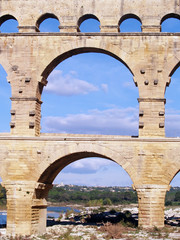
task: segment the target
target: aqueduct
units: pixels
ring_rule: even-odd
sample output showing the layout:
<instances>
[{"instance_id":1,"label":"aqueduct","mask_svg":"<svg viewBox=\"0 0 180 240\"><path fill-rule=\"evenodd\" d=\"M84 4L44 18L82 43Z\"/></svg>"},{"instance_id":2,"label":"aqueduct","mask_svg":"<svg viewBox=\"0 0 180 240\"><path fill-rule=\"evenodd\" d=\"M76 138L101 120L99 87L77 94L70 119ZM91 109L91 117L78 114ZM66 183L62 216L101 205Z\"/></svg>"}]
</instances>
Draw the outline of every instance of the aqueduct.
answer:
<instances>
[{"instance_id":1,"label":"aqueduct","mask_svg":"<svg viewBox=\"0 0 180 240\"><path fill-rule=\"evenodd\" d=\"M11 84L12 94L10 133L0 135L0 175L7 192L7 234L21 234L44 233L46 225L46 197L54 179L61 170L70 163L85 157L103 157L116 162L124 168L132 179L134 188L138 192L139 214L139 225L143 227L164 227L164 201L166 192L172 179L180 171L180 138L166 138L164 129L165 109L165 91L170 82L171 76L180 65L180 33L161 33L161 22L170 17L180 18L180 0L110 0L69 0L65 1L61 0L40 1L30 0L0 0L0 24L9 19L17 19L19 33L0 33L0 62L8 74L8 80ZM47 83L47 77L57 64L69 57L83 52L98 52L107 54L117 59L125 64L133 74L135 83L139 90L139 138L117 136L61 134L40 134L41 106L41 95L44 87ZM134 17L142 23L142 33L119 33L119 23L130 17ZM60 33L39 33L39 26L42 21L50 17L60 20ZM84 20L92 17L100 21L100 33L81 33L79 29L80 25Z\"/></svg>"}]
</instances>

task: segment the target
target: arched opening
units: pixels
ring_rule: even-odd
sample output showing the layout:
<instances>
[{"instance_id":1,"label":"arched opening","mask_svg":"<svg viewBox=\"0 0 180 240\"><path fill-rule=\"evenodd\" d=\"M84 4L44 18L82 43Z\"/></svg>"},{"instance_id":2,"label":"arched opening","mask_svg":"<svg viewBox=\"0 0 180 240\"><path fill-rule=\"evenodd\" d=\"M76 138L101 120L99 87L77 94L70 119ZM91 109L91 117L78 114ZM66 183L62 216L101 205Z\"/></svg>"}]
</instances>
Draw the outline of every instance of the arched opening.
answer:
<instances>
[{"instance_id":1,"label":"arched opening","mask_svg":"<svg viewBox=\"0 0 180 240\"><path fill-rule=\"evenodd\" d=\"M77 24L78 26L78 31L83 32L100 32L100 23L99 19L95 16L91 14L88 14L84 15L79 19Z\"/></svg>"},{"instance_id":2,"label":"arched opening","mask_svg":"<svg viewBox=\"0 0 180 240\"><path fill-rule=\"evenodd\" d=\"M49 186L54 181L54 187L49 191L48 200L49 204L51 201L52 205L48 210L51 212L46 215L57 218L61 211L66 211L66 205L72 205L79 204L79 209L82 213L85 209L84 206L91 206L91 210L96 209L100 209L97 211L107 212L114 208L118 216L123 215L123 213L118 213L118 205L132 203L137 204L137 195L131 187L132 181L126 171L117 163L106 156L92 152L78 152L63 157L54 162L43 172L38 181L40 183L44 183ZM36 192L36 196L43 197L42 189ZM65 213L61 220L62 222L65 217L68 219L68 217ZM47 191L45 187L44 190L45 196L47 196ZM53 204L55 204L57 208L52 208ZM85 219L88 224L89 219ZM50 224L50 218L48 222Z\"/></svg>"},{"instance_id":3,"label":"arched opening","mask_svg":"<svg viewBox=\"0 0 180 240\"><path fill-rule=\"evenodd\" d=\"M80 186L95 186L93 187L104 186L110 187L112 186L127 187L131 187L132 185L132 181L126 171L119 165L111 160L103 158L93 157L89 157L91 158L84 158L80 160L78 160L70 164L63 169L62 170L56 177L54 181L54 184L58 184L62 182L69 185L72 184Z\"/></svg>"},{"instance_id":4,"label":"arched opening","mask_svg":"<svg viewBox=\"0 0 180 240\"><path fill-rule=\"evenodd\" d=\"M7 78L7 74L6 72L2 66L1 64L0 67L0 102L4 104L1 104L1 117L0 132L9 132L10 128L9 126L11 117L10 113L11 105L10 97L11 95L11 89L10 85L7 81L6 76Z\"/></svg>"},{"instance_id":5,"label":"arched opening","mask_svg":"<svg viewBox=\"0 0 180 240\"><path fill-rule=\"evenodd\" d=\"M171 73L170 75L171 79L171 82L168 88L166 88L165 96L166 100L166 102L165 109L166 107L165 128L166 136L169 137L179 137L180 135L180 109L179 105L180 97L179 99L180 91L180 86L179 82L180 76L180 63L178 63Z\"/></svg>"},{"instance_id":6,"label":"arched opening","mask_svg":"<svg viewBox=\"0 0 180 240\"><path fill-rule=\"evenodd\" d=\"M137 15L131 14L127 14L123 16L122 16L119 22L119 26L120 32L141 32L141 24L142 24L141 20Z\"/></svg>"},{"instance_id":7,"label":"arched opening","mask_svg":"<svg viewBox=\"0 0 180 240\"><path fill-rule=\"evenodd\" d=\"M0 32L3 33L14 33L18 32L18 22L16 18L13 16L8 14L6 15L5 15L1 17L0 18Z\"/></svg>"},{"instance_id":8,"label":"arched opening","mask_svg":"<svg viewBox=\"0 0 180 240\"><path fill-rule=\"evenodd\" d=\"M98 134L133 135L138 135L138 104L136 99L138 98L138 91L133 82L133 77L129 70L114 57L115 56L111 54L114 58L108 56L109 53L99 49L77 49L67 53L59 57L49 64L43 73L43 76L47 77L48 75L57 64L68 57L74 56L64 61L49 75L47 87L44 90L42 97L44 103L42 106L42 132L58 132L65 133L88 134ZM76 55L81 51L99 52L97 51L107 54L89 53ZM60 103L59 107L56 106Z\"/></svg>"},{"instance_id":9,"label":"arched opening","mask_svg":"<svg viewBox=\"0 0 180 240\"><path fill-rule=\"evenodd\" d=\"M55 15L51 13L48 13L44 14L37 20L36 25L40 32L59 32L59 28L60 24L59 20L56 15Z\"/></svg>"},{"instance_id":10,"label":"arched opening","mask_svg":"<svg viewBox=\"0 0 180 240\"><path fill-rule=\"evenodd\" d=\"M163 17L161 21L161 31L164 32L171 32L173 33L180 32L180 15L171 13L172 14L168 14Z\"/></svg>"}]
</instances>

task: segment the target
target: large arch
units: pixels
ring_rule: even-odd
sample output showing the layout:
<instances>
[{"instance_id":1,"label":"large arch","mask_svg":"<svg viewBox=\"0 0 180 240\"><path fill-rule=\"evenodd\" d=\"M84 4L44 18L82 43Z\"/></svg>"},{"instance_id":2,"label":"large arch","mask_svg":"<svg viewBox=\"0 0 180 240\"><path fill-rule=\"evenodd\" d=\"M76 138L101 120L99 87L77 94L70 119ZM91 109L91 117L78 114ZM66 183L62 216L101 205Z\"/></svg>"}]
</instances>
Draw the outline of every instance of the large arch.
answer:
<instances>
[{"instance_id":1,"label":"large arch","mask_svg":"<svg viewBox=\"0 0 180 240\"><path fill-rule=\"evenodd\" d=\"M41 75L44 78L42 79L47 79L47 78L49 75L57 65L68 58L73 57L71 56L77 55L83 53L90 53L88 52L95 53L101 53L106 54L116 59L125 65L129 70L132 74L134 76L133 72L132 71L128 65L118 56L114 54L114 53L107 50L101 48L89 47L81 47L79 48L75 48L63 53L55 58L48 64L44 70Z\"/></svg>"},{"instance_id":2,"label":"large arch","mask_svg":"<svg viewBox=\"0 0 180 240\"><path fill-rule=\"evenodd\" d=\"M132 161L126 159L126 154L127 156L125 149L121 151L120 149L117 153L117 151L113 149L110 149L104 146L99 145L99 144L88 143L86 144L71 144L62 148L55 150L53 155L47 163L48 164L39 165L40 172L37 181L38 182L46 184L52 184L53 181L60 171L65 167L71 163L78 160L85 158L95 157L107 159L117 163L118 164L127 172L131 179L134 185L138 181L138 177L134 172L134 167L135 167ZM50 157L53 154L49 154Z\"/></svg>"},{"instance_id":3,"label":"large arch","mask_svg":"<svg viewBox=\"0 0 180 240\"><path fill-rule=\"evenodd\" d=\"M79 152L72 154L70 154L59 159L52 163L42 174L38 180L38 182L44 183L47 184L52 184L52 183L56 177L61 171L63 169L67 166L73 162L74 162L81 159L95 157L111 160L111 161L115 162L115 161L102 155L92 152L87 152L83 151L85 152Z\"/></svg>"},{"instance_id":4,"label":"large arch","mask_svg":"<svg viewBox=\"0 0 180 240\"><path fill-rule=\"evenodd\" d=\"M49 191L52 187L52 183L55 178L61 170L71 163L78 160L85 158L96 157L107 159L113 161L122 166L125 171L127 172L133 182L133 163L130 164L126 158L126 154L124 152L118 153L106 147L100 145L94 144L87 144L81 143L79 144L75 144L64 147L53 151L54 152L53 156L50 160L49 164L42 166L40 163L40 167L42 167L40 175L37 181L36 188L34 189L34 193L32 197L32 202L34 202L33 211L38 213L39 218L38 223L41 227L45 229L46 225L46 201ZM42 204L41 209L37 203Z\"/></svg>"},{"instance_id":5,"label":"large arch","mask_svg":"<svg viewBox=\"0 0 180 240\"><path fill-rule=\"evenodd\" d=\"M137 109L137 105L138 89L134 86L133 85L133 74L129 67L124 61L117 56L112 53L107 51L107 50L95 48L86 48L88 47L84 48L73 49L68 52L66 52L59 56L54 59L46 68L42 74L43 77L42 82L45 78L49 81L49 86L51 86L51 80L49 76L48 80L47 78L54 68L60 63L64 61L68 58L68 60L71 56L78 55L78 54L82 56L79 57L87 57L85 56L89 54L81 54L82 53L92 53L90 52L96 53L93 55L97 55L97 58L94 58L94 63L100 54L103 58L101 59L102 61L105 57L110 59L114 64L114 62L119 66L117 67L122 66L126 72L126 76L130 76L129 79L130 84L132 84L132 88L136 89L136 96L132 98L136 104L136 106L135 107L133 102L128 102L129 100L123 102L125 102L130 104L128 106L128 107L133 105L133 106ZM134 129L135 129L135 133L133 129L132 128L132 133L125 133L123 129L122 131L118 133L121 135L137 135L138 133L138 125L137 123ZM49 98L49 97L45 92L42 96L42 101L46 103L47 104L47 102ZM46 116L47 111L45 110L47 105L42 105L42 113L43 117ZM69 133L85 133L83 130L82 132L76 131L72 132L71 129L67 129L68 134ZM43 89L43 84L39 84L39 92L41 96ZM120 97L114 101L114 105L120 99L122 105L123 103L122 99ZM121 80L120 74L116 76L120 76L116 79L119 85L120 84L121 84L119 80ZM109 68L107 64L106 68L102 69L101 70L102 73L106 71L104 70ZM69 110L71 105L66 104L66 111L68 108ZM56 130L59 132L66 131L65 129L61 130L61 129ZM41 126L46 126L43 124L45 118L43 118ZM60 64L57 69L63 69ZM59 85L60 81L57 81L55 85ZM53 94L54 92L49 91L49 93L47 90L47 93ZM40 131L44 132L44 128L42 127ZM113 132L108 132L110 133L103 133L106 134L113 134ZM59 117L63 113L59 111ZM83 68L80 69L79 72L83 71ZM138 119L138 114L136 114L136 119ZM127 95L130 99L130 94L126 94ZM102 63L98 62L97 66ZM58 96L58 92L57 94L55 93L54 95ZM91 107L93 110L94 106L93 104L93 108L91 104ZM85 77L81 79L86 79L86 75ZM125 106L121 106L121 108L124 108ZM80 64L77 66L81 66L81 62ZM58 101L58 98L56 101L52 101L54 102ZM70 112L66 113L70 115ZM62 63L62 67L63 65L65 63ZM73 70L76 71L77 68ZM52 84L53 82L53 77L52 79ZM87 98L86 101L88 102ZM76 59L75 56L74 59ZM103 116L105 116L104 113ZM88 55L87 58L89 57ZM89 66L91 65L90 63ZM123 64L124 66L121 65ZM58 80L58 75L57 78ZM93 78L94 79L97 77ZM99 131L98 134L100 133Z\"/></svg>"}]
</instances>

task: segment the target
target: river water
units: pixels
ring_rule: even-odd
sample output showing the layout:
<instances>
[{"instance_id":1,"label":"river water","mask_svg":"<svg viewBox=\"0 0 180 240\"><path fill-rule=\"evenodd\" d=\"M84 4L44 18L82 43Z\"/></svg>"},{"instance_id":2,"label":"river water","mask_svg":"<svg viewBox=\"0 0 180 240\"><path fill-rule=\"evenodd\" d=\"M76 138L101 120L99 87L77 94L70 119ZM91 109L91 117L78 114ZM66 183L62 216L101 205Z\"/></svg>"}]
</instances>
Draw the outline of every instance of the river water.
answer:
<instances>
[{"instance_id":1,"label":"river water","mask_svg":"<svg viewBox=\"0 0 180 240\"><path fill-rule=\"evenodd\" d=\"M65 213L69 210L73 210L71 209L73 208L67 207L48 207L47 210L47 218L58 218L60 214L61 213ZM6 224L7 216L7 212L5 211L1 212L0 213L0 228L1 226ZM75 209L73 209L76 212L79 212L79 210Z\"/></svg>"}]
</instances>

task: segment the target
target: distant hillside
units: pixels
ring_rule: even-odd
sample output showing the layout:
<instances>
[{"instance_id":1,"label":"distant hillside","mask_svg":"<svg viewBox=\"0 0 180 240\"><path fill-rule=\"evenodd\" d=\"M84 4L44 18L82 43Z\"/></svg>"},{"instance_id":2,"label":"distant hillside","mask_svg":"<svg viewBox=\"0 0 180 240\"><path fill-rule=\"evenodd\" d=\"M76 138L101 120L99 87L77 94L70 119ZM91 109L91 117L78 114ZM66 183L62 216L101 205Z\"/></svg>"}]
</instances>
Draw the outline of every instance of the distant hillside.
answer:
<instances>
[{"instance_id":1,"label":"distant hillside","mask_svg":"<svg viewBox=\"0 0 180 240\"><path fill-rule=\"evenodd\" d=\"M76 204L84 204L87 206L92 206L96 205L100 206L107 205L116 205L121 204L138 203L137 194L131 187L92 187L72 185L55 185L49 192L47 201L54 203L65 204L69 203ZM180 187L172 187L169 192L166 193L165 203L168 207L169 205L176 206L180 206ZM6 205L6 192L4 188L0 185L0 206Z\"/></svg>"},{"instance_id":2,"label":"distant hillside","mask_svg":"<svg viewBox=\"0 0 180 240\"><path fill-rule=\"evenodd\" d=\"M135 191L130 187L92 187L72 185L54 185L54 186L50 191L48 197L48 201L56 203L73 203L84 204L88 206L95 205L109 205L113 204L114 205L123 204L136 203L138 202L137 195L136 191ZM165 201L166 205L180 205L180 188L178 187L172 187L170 191L168 192L167 192Z\"/></svg>"},{"instance_id":3,"label":"distant hillside","mask_svg":"<svg viewBox=\"0 0 180 240\"><path fill-rule=\"evenodd\" d=\"M135 191L133 191L133 189L129 187L90 187L84 186L70 185L58 186L60 185L55 185L50 191L48 197L48 201L56 203L59 202L59 203L64 202L72 203L85 204L86 206L97 205L112 205L133 203L137 203L137 195Z\"/></svg>"}]
</instances>

